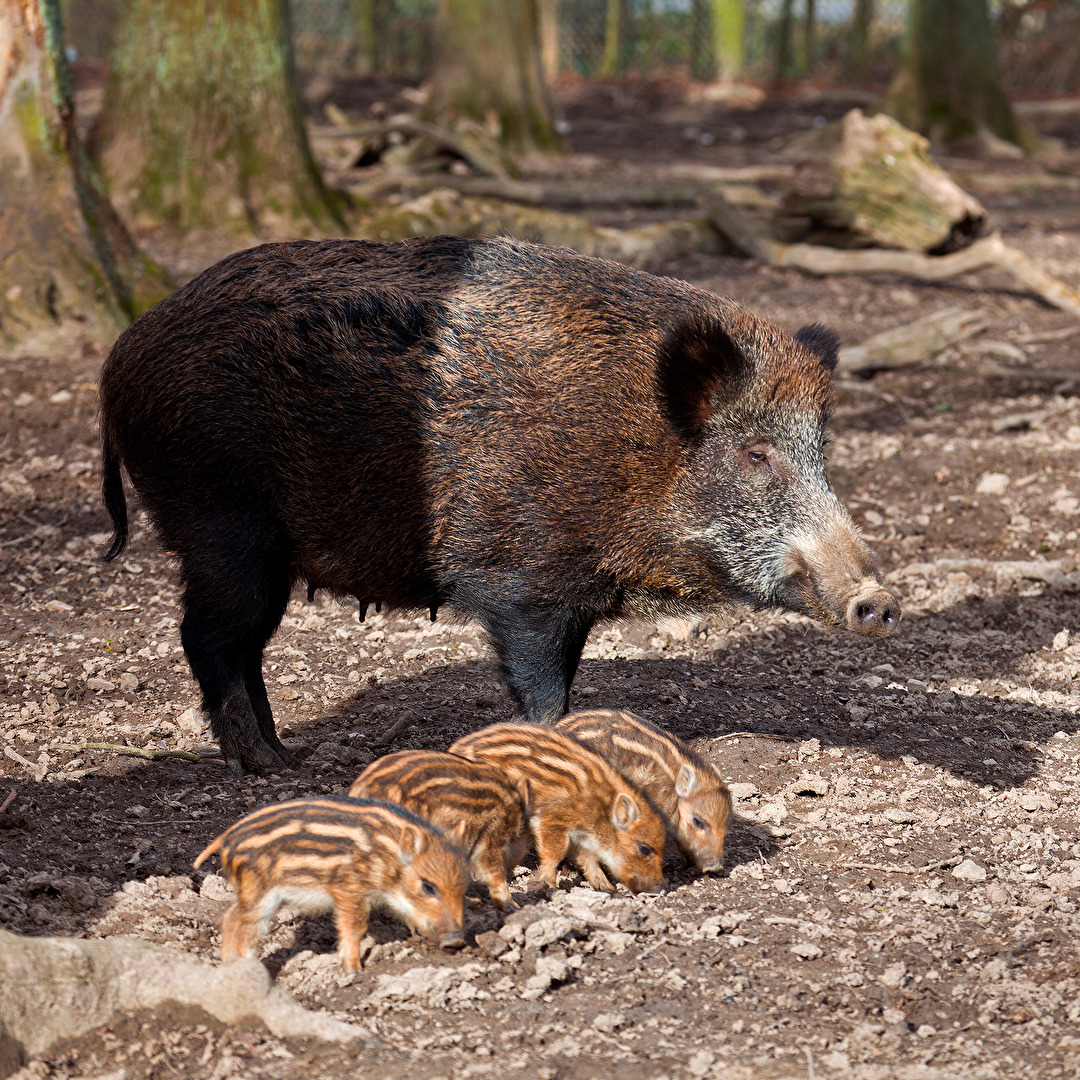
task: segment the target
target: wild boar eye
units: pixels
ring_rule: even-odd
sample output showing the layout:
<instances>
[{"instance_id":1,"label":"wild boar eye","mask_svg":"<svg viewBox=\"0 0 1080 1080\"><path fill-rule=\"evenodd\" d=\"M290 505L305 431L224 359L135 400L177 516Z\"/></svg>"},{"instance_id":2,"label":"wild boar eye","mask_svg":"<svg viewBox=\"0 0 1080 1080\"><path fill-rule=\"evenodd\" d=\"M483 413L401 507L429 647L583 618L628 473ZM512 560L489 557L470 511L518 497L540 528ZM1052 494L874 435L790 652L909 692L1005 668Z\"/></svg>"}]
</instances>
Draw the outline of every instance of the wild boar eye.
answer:
<instances>
[{"instance_id":1,"label":"wild boar eye","mask_svg":"<svg viewBox=\"0 0 1080 1080\"><path fill-rule=\"evenodd\" d=\"M422 891L427 895L433 897L438 895L439 891L437 887L431 882L424 879L421 884Z\"/></svg>"},{"instance_id":2,"label":"wild boar eye","mask_svg":"<svg viewBox=\"0 0 1080 1080\"><path fill-rule=\"evenodd\" d=\"M767 452L756 450L747 451L747 456L751 462L757 465L762 465L771 470L771 466Z\"/></svg>"},{"instance_id":3,"label":"wild boar eye","mask_svg":"<svg viewBox=\"0 0 1080 1080\"><path fill-rule=\"evenodd\" d=\"M693 828L699 831L703 831L707 830L708 826L703 820L696 816L692 817L692 824Z\"/></svg>"},{"instance_id":4,"label":"wild boar eye","mask_svg":"<svg viewBox=\"0 0 1080 1080\"><path fill-rule=\"evenodd\" d=\"M642 843L638 845L639 852L642 857L651 857L654 853L654 849L646 844Z\"/></svg>"}]
</instances>

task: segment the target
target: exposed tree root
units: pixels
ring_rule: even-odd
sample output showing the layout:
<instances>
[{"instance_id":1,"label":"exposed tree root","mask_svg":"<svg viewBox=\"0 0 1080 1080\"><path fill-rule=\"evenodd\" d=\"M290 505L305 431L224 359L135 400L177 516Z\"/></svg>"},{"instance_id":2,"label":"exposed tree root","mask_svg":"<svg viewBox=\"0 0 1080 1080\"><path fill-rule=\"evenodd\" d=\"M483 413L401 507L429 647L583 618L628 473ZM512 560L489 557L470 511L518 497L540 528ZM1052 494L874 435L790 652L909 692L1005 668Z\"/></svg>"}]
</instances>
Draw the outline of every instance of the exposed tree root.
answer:
<instances>
[{"instance_id":1,"label":"exposed tree root","mask_svg":"<svg viewBox=\"0 0 1080 1080\"><path fill-rule=\"evenodd\" d=\"M356 1027L302 1007L290 995L273 986L264 965L249 958L218 967L132 938L93 939L31 938L0 930L0 1076L8 1076L30 1058L47 1050L59 1040L76 1037L109 1021L115 1013L157 1008L169 1002L202 1010L228 1025L258 1018L278 1037L313 1038L344 1043L359 1037Z\"/></svg>"},{"instance_id":2,"label":"exposed tree root","mask_svg":"<svg viewBox=\"0 0 1080 1080\"><path fill-rule=\"evenodd\" d=\"M1080 291L1060 281L1042 269L1021 251L1005 243L997 233L977 241L969 247L949 255L931 256L909 251L871 249L865 250L841 250L806 244L785 244L768 236L723 199L716 199L709 205L709 219L730 243L742 253L776 268L789 267L819 276L831 275L887 273L929 282L944 281L974 270L992 267L1006 270L1030 291L1055 307L1080 319Z\"/></svg>"},{"instance_id":3,"label":"exposed tree root","mask_svg":"<svg viewBox=\"0 0 1080 1080\"><path fill-rule=\"evenodd\" d=\"M945 348L971 338L986 328L987 322L982 313L951 307L910 323L887 330L866 340L860 345L841 349L837 369L841 374L895 369L919 364L927 360Z\"/></svg>"}]
</instances>

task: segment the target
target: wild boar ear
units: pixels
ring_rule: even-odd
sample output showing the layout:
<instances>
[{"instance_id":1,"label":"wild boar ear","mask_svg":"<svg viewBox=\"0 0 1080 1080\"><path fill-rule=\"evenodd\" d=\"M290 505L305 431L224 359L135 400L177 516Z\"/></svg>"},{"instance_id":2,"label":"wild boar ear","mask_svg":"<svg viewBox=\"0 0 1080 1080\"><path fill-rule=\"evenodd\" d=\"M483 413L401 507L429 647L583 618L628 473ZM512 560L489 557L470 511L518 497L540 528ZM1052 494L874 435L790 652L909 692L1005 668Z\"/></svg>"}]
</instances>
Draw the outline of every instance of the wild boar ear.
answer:
<instances>
[{"instance_id":1,"label":"wild boar ear","mask_svg":"<svg viewBox=\"0 0 1080 1080\"><path fill-rule=\"evenodd\" d=\"M686 798L694 791L697 785L697 779L696 774L692 766L688 764L683 764L678 773L675 786L677 795L681 798Z\"/></svg>"},{"instance_id":2,"label":"wild boar ear","mask_svg":"<svg viewBox=\"0 0 1080 1080\"><path fill-rule=\"evenodd\" d=\"M407 865L412 862L415 857L423 853L427 846L427 838L423 831L412 825L406 825L401 831L399 843L399 856L403 864Z\"/></svg>"},{"instance_id":3,"label":"wild boar ear","mask_svg":"<svg viewBox=\"0 0 1080 1080\"><path fill-rule=\"evenodd\" d=\"M639 810L634 800L626 792L620 792L614 801L612 813L612 821L616 828L622 830L629 828L638 820Z\"/></svg>"},{"instance_id":4,"label":"wild boar ear","mask_svg":"<svg viewBox=\"0 0 1080 1080\"><path fill-rule=\"evenodd\" d=\"M795 340L801 344L817 357L822 365L830 372L835 371L838 360L838 354L841 342L839 336L835 330L820 323L812 323L799 329L794 336Z\"/></svg>"},{"instance_id":5,"label":"wild boar ear","mask_svg":"<svg viewBox=\"0 0 1080 1080\"><path fill-rule=\"evenodd\" d=\"M667 421L680 438L691 440L697 437L716 411L716 397L725 389L732 395L748 373L749 361L718 321L689 320L671 331L659 351L657 366L657 381L661 407Z\"/></svg>"},{"instance_id":6,"label":"wild boar ear","mask_svg":"<svg viewBox=\"0 0 1080 1080\"><path fill-rule=\"evenodd\" d=\"M462 817L450 832L450 838L453 843L459 846L463 846L464 844L467 827L467 820Z\"/></svg>"}]
</instances>

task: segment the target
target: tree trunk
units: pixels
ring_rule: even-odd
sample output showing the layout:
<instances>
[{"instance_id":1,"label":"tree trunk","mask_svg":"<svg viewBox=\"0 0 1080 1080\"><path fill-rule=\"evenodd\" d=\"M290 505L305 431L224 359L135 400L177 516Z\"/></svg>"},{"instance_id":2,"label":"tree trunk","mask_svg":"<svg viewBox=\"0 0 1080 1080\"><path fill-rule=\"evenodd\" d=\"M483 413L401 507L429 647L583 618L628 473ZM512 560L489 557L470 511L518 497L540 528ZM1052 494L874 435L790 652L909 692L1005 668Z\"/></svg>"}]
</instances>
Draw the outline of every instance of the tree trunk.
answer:
<instances>
[{"instance_id":1,"label":"tree trunk","mask_svg":"<svg viewBox=\"0 0 1080 1080\"><path fill-rule=\"evenodd\" d=\"M800 74L805 74L811 70L816 59L817 37L816 0L805 0L803 47L803 53Z\"/></svg>"},{"instance_id":2,"label":"tree trunk","mask_svg":"<svg viewBox=\"0 0 1080 1080\"><path fill-rule=\"evenodd\" d=\"M775 52L775 58L774 81L779 82L789 76L791 69L792 47L792 32L794 19L793 0L783 0L777 27L777 38Z\"/></svg>"},{"instance_id":3,"label":"tree trunk","mask_svg":"<svg viewBox=\"0 0 1080 1080\"><path fill-rule=\"evenodd\" d=\"M743 0L712 0L712 15L714 46L716 59L717 75L722 79L729 81L737 79L742 75L745 58L745 12Z\"/></svg>"},{"instance_id":4,"label":"tree trunk","mask_svg":"<svg viewBox=\"0 0 1080 1080\"><path fill-rule=\"evenodd\" d=\"M326 191L310 151L302 121L290 42L287 0L204 0L130 0L122 9L103 119L104 167L113 198L135 221L148 224L165 221L180 228L224 229L244 234L269 230L276 234L342 229L338 201Z\"/></svg>"},{"instance_id":5,"label":"tree trunk","mask_svg":"<svg viewBox=\"0 0 1080 1080\"><path fill-rule=\"evenodd\" d=\"M108 339L130 318L172 290L165 276L139 252L105 195L83 146L76 137L73 100L57 0L0 0L0 341L23 342L60 327L68 319L78 320L93 337Z\"/></svg>"},{"instance_id":6,"label":"tree trunk","mask_svg":"<svg viewBox=\"0 0 1080 1080\"><path fill-rule=\"evenodd\" d=\"M621 0L607 0L605 22L604 52L598 74L602 78L611 78L618 73L621 48Z\"/></svg>"},{"instance_id":7,"label":"tree trunk","mask_svg":"<svg viewBox=\"0 0 1080 1080\"><path fill-rule=\"evenodd\" d=\"M987 0L910 0L899 65L894 80L878 107L908 127L928 136L936 146L978 141L988 134L1029 149L1034 147L1038 139L1017 120L1002 87L996 65L994 40Z\"/></svg>"},{"instance_id":8,"label":"tree trunk","mask_svg":"<svg viewBox=\"0 0 1080 1080\"><path fill-rule=\"evenodd\" d=\"M371 75L379 69L378 45L380 37L376 8L379 0L350 0L355 36L355 48L353 66L356 73L362 76Z\"/></svg>"},{"instance_id":9,"label":"tree trunk","mask_svg":"<svg viewBox=\"0 0 1080 1080\"><path fill-rule=\"evenodd\" d=\"M692 0L690 24L690 42L691 46L690 65L690 76L695 79L706 80L710 78L714 65L713 58L709 51L710 0Z\"/></svg>"},{"instance_id":10,"label":"tree trunk","mask_svg":"<svg viewBox=\"0 0 1080 1080\"><path fill-rule=\"evenodd\" d=\"M560 144L550 119L540 66L537 0L508 3L503 0L440 0L437 21L437 54L426 118L438 123L451 123L464 118L498 127L500 139L516 151L556 149Z\"/></svg>"},{"instance_id":11,"label":"tree trunk","mask_svg":"<svg viewBox=\"0 0 1080 1080\"><path fill-rule=\"evenodd\" d=\"M540 26L541 55L543 74L548 78L554 78L559 72L561 66L560 51L560 0L538 0L538 7Z\"/></svg>"},{"instance_id":12,"label":"tree trunk","mask_svg":"<svg viewBox=\"0 0 1080 1080\"><path fill-rule=\"evenodd\" d=\"M856 0L849 40L852 68L858 84L864 84L868 77L869 41L870 30L874 17L874 0Z\"/></svg>"}]
</instances>

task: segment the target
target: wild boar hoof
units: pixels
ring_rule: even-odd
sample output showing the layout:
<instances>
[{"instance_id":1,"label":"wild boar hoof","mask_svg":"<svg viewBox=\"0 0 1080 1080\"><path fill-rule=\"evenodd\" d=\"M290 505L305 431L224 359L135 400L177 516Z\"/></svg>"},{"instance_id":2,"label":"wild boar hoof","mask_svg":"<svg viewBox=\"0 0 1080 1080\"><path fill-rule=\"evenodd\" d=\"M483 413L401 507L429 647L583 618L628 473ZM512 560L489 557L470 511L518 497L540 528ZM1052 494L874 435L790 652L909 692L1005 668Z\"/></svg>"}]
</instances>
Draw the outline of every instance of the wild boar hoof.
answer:
<instances>
[{"instance_id":1,"label":"wild boar hoof","mask_svg":"<svg viewBox=\"0 0 1080 1080\"><path fill-rule=\"evenodd\" d=\"M280 772L284 769L296 765L296 759L282 746L280 752L264 741L254 744L227 748L223 741L222 754L236 775Z\"/></svg>"},{"instance_id":2,"label":"wild boar hoof","mask_svg":"<svg viewBox=\"0 0 1080 1080\"><path fill-rule=\"evenodd\" d=\"M864 636L878 637L890 634L899 621L901 611L898 599L886 590L877 588L874 592L857 596L850 601L847 611L846 623L849 629Z\"/></svg>"}]
</instances>

